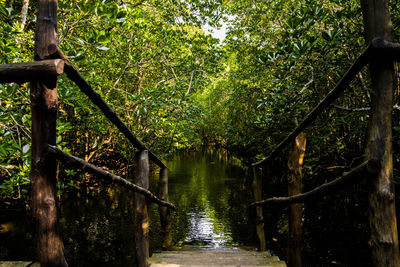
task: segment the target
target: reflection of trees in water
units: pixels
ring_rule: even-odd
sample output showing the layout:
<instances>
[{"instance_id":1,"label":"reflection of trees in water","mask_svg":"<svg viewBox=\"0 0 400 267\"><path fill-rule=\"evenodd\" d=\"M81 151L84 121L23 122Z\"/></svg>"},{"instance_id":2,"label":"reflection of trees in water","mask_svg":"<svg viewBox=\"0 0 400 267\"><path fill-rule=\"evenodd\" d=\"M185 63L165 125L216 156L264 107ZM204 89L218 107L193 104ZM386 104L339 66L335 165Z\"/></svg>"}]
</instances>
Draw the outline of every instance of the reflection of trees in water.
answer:
<instances>
[{"instance_id":1,"label":"reflection of trees in water","mask_svg":"<svg viewBox=\"0 0 400 267\"><path fill-rule=\"evenodd\" d=\"M64 236L66 240L65 245L67 258L72 266L121 266L134 264L134 247L132 226L133 224L133 209L132 194L127 191L112 187L93 194L79 193L72 193L68 194L63 202L62 213L62 218Z\"/></svg>"},{"instance_id":2,"label":"reflection of trees in water","mask_svg":"<svg viewBox=\"0 0 400 267\"><path fill-rule=\"evenodd\" d=\"M34 228L32 216L27 210L21 209L9 210L5 209L0 211L0 261L19 259L28 261L34 258L36 254L36 243L34 239L35 228Z\"/></svg>"},{"instance_id":3,"label":"reflection of trees in water","mask_svg":"<svg viewBox=\"0 0 400 267\"><path fill-rule=\"evenodd\" d=\"M253 229L249 222L248 217L247 205L251 200L250 184L248 178L243 170L240 166L240 161L236 160L236 165L228 164L226 160L232 161L236 158L229 158L227 153L215 151L211 150L204 154L198 153L187 153L179 155L169 164L170 171L170 199L178 205L178 224L184 232L174 233L174 240L187 241L185 243L207 245L211 247L219 245L221 246L246 245L253 244ZM211 231L211 237L206 235L207 229ZM203 230L204 236L200 235ZM202 227L206 229L199 229Z\"/></svg>"}]
</instances>

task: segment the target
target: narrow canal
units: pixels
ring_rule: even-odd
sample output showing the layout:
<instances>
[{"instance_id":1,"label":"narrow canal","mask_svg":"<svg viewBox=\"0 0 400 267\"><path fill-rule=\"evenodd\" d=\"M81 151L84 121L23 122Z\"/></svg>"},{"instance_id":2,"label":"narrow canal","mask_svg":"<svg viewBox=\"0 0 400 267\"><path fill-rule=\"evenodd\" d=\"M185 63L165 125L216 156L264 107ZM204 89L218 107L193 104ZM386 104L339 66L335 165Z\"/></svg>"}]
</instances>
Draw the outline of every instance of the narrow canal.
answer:
<instances>
[{"instance_id":1,"label":"narrow canal","mask_svg":"<svg viewBox=\"0 0 400 267\"><path fill-rule=\"evenodd\" d=\"M174 231L173 237L177 246L183 249L203 249L216 250L237 249L254 245L254 229L249 218L249 210L247 206L252 198L251 189L251 180L246 173L238 159L230 157L223 150L217 151L210 150L206 152L184 153L176 155L173 161L167 162L170 169L170 200L178 206L173 227Z\"/></svg>"}]
</instances>

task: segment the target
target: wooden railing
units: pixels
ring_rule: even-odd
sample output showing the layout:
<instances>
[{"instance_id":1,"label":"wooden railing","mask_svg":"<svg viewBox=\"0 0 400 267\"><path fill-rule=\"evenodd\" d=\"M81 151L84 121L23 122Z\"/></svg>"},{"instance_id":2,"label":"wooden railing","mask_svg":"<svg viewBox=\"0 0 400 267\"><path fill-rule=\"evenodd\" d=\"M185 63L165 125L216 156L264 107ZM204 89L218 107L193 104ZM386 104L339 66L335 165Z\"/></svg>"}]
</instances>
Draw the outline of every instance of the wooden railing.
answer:
<instances>
[{"instance_id":1,"label":"wooden railing","mask_svg":"<svg viewBox=\"0 0 400 267\"><path fill-rule=\"evenodd\" d=\"M73 167L94 174L93 178L101 178L121 186L135 193L135 221L134 225L135 229L135 240L137 256L137 261L139 266L148 266L149 251L148 238L149 224L147 210L147 201L153 202L159 205L160 218L162 229L162 245L163 249L170 249L172 241L171 234L171 210L175 210L175 206L168 202L168 168L161 160L142 143L135 136L119 118L113 110L106 104L100 96L81 75L75 66L62 55L58 48L55 50L58 54L52 54L53 58L58 56L61 58L27 63L21 63L0 65L0 82L5 83L15 82L20 83L38 80L40 81L45 80L49 77L55 77L65 72L70 79L75 82L78 86L89 98L92 102L100 108L105 115L128 139L139 151L136 156L137 160L134 183L130 182L123 178L91 164L77 157L71 155L59 149L54 145L48 144L43 149L43 162L36 162L36 165L46 164L45 168L50 168L48 159L53 157L59 160L69 167ZM158 197L148 190L149 182L149 158L160 167L160 179L158 185ZM36 98L32 98L32 105L36 107L41 107L43 102ZM39 247L39 251L46 254L43 247ZM36 140L36 136L32 136L32 140ZM49 48L54 50L54 45ZM49 214L43 214L46 218ZM42 107L44 111L47 107Z\"/></svg>"},{"instance_id":2,"label":"wooden railing","mask_svg":"<svg viewBox=\"0 0 400 267\"><path fill-rule=\"evenodd\" d=\"M150 201L159 205L163 249L169 250L172 244L171 231L171 210L175 210L175 206L168 202L168 168L156 155L137 138L83 77L78 70L64 55L57 46L58 41L56 36L57 24L57 0L38 0L38 11L35 52L35 62L0 65L0 83L18 83L31 82L32 138L31 151L32 155L31 174L33 212L37 223L38 256L41 266L62 267L69 266L64 256L64 247L59 229L58 215L56 201L56 159L71 167L78 168L84 171L95 174L93 178L101 178L124 187L134 193L135 211L135 219L134 223L135 233L134 239L136 244L137 264L141 267L147 267L149 256L149 222L146 202ZM57 77L63 73L81 89L89 98L133 145L138 151L136 155L136 171L132 182L93 165L79 158L62 151L56 147L57 82ZM160 167L160 171L157 196L149 190L149 159Z\"/></svg>"},{"instance_id":3,"label":"wooden railing","mask_svg":"<svg viewBox=\"0 0 400 267\"><path fill-rule=\"evenodd\" d=\"M20 83L31 81L44 81L49 78L52 78L64 73L85 93L94 104L98 106L105 115L127 138L139 151L136 155L137 159L136 164L137 169L135 172L134 183L130 182L123 178L91 164L77 157L71 155L59 149L54 145L48 144L44 146L43 151L44 155L42 156L43 162L36 162L36 166L45 164L44 168L50 168L48 159L53 157L59 160L69 167L73 167L94 174L93 178L100 178L119 185L135 193L135 220L134 224L135 230L135 240L137 256L137 261L139 266L148 266L149 250L148 237L149 225L147 209L147 201L153 202L159 205L160 218L162 229L162 245L163 249L170 249L172 241L171 234L171 210L175 210L175 206L168 202L168 167L136 137L120 119L112 109L105 103L101 97L82 76L74 65L68 60L64 56L56 46L49 46L49 51L52 51L51 56L60 58L26 63L20 63L0 65L0 82L5 83L9 83L13 82ZM158 185L158 197L148 190L149 184L149 159L160 167L160 179ZM32 106L46 110L41 99L32 97ZM39 251L46 254L43 247L39 247ZM32 140L38 138L32 134ZM46 218L49 214L43 214Z\"/></svg>"},{"instance_id":4,"label":"wooden railing","mask_svg":"<svg viewBox=\"0 0 400 267\"><path fill-rule=\"evenodd\" d=\"M266 249L263 214L262 206L275 203L284 204L302 203L322 196L326 193L338 190L345 185L353 184L359 182L363 178L375 177L381 171L381 159L369 158L358 166L345 173L340 177L315 188L307 192L286 197L275 197L262 200L262 173L264 168L268 167L268 164L287 146L295 141L296 137L315 121L318 115L328 108L345 90L356 76L370 61L380 57L389 58L394 61L400 61L400 44L389 42L380 38L375 38L360 55L346 72L338 83L326 96L303 120L296 128L263 159L253 164L252 163L254 177L253 182L253 193L255 202L249 205L256 208L256 231L259 241L259 249L262 251ZM288 267L301 266L298 258L294 264L288 256ZM300 255L299 251L288 251L288 255ZM290 221L289 225L297 224L301 226L301 222ZM294 219L289 216L289 221ZM296 218L296 220L301 220L301 218ZM300 248L293 248L298 250Z\"/></svg>"}]
</instances>

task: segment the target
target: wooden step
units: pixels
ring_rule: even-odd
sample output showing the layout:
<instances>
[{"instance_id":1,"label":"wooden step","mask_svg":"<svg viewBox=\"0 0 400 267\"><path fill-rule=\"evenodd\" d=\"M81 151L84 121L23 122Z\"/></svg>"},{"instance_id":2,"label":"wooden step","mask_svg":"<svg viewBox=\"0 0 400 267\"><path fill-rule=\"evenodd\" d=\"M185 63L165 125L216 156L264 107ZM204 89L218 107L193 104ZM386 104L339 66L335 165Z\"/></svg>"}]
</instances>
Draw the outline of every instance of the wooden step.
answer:
<instances>
[{"instance_id":1,"label":"wooden step","mask_svg":"<svg viewBox=\"0 0 400 267\"><path fill-rule=\"evenodd\" d=\"M285 262L280 260L277 256L272 256L267 252L243 251L235 251L231 252L223 251L168 251L170 252L154 253L150 259L150 267L198 267L202 266L217 267L223 266L228 267L239 267L237 266L246 267L256 266L269 267L286 267Z\"/></svg>"}]
</instances>

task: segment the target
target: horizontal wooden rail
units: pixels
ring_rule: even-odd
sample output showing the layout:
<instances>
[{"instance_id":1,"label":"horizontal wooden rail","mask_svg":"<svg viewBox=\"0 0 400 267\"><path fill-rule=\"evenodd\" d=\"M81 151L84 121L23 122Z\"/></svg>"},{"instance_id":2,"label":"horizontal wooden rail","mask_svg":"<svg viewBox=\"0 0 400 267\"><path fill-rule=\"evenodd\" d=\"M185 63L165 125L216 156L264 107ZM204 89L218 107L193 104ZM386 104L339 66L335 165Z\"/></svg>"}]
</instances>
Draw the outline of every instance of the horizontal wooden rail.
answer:
<instances>
[{"instance_id":1,"label":"horizontal wooden rail","mask_svg":"<svg viewBox=\"0 0 400 267\"><path fill-rule=\"evenodd\" d=\"M394 61L400 61L400 44L387 41L383 39L379 38L376 38L372 40L372 45L375 51L374 55L375 54L378 56L384 55L392 57Z\"/></svg>"},{"instance_id":2,"label":"horizontal wooden rail","mask_svg":"<svg viewBox=\"0 0 400 267\"><path fill-rule=\"evenodd\" d=\"M64 152L56 147L57 146L47 145L47 153L49 153L59 160L65 164L69 166L76 167L93 174L98 175L106 180L113 182L122 186L130 190L143 195L149 200L162 206L165 206L174 210L177 208L173 204L166 201L160 199L148 190L138 186L136 184L132 183L121 177L113 174L101 168L87 162L79 158Z\"/></svg>"},{"instance_id":3,"label":"horizontal wooden rail","mask_svg":"<svg viewBox=\"0 0 400 267\"><path fill-rule=\"evenodd\" d=\"M63 73L64 69L64 61L60 59L53 59L51 60L46 60L24 63L20 63L6 64L0 65L0 83L8 83L13 82L21 84L27 82L34 80L41 80L41 78L45 78L51 76L57 76Z\"/></svg>"},{"instance_id":4,"label":"horizontal wooden rail","mask_svg":"<svg viewBox=\"0 0 400 267\"><path fill-rule=\"evenodd\" d=\"M324 111L332 103L337 99L344 90L348 87L350 83L354 78L362 69L369 61L370 56L372 47L370 44L359 56L337 84L315 108L311 111L297 127L265 158L251 165L255 167L259 167L265 164L272 159L290 143L292 143L298 134L300 133L313 122L314 122L318 115Z\"/></svg>"},{"instance_id":5,"label":"horizontal wooden rail","mask_svg":"<svg viewBox=\"0 0 400 267\"><path fill-rule=\"evenodd\" d=\"M379 172L380 168L380 164L378 160L372 159L366 161L354 168L348 172L346 172L340 177L330 182L326 183L307 192L292 196L288 197L276 197L270 198L257 202L250 204L250 206L266 205L272 203L286 204L297 203L301 203L306 201L312 199L317 196L320 196L325 193L339 188L344 185L348 184L351 182L355 182L362 176L367 177L371 175L375 175Z\"/></svg>"},{"instance_id":6,"label":"horizontal wooden rail","mask_svg":"<svg viewBox=\"0 0 400 267\"><path fill-rule=\"evenodd\" d=\"M58 47L54 45L49 45L49 52L53 57L57 57L63 59L65 63L65 68L64 70L68 78L74 82L80 89L84 93L88 96L88 97L104 114L125 136L139 151L148 150L149 158L156 164L161 168L167 168L167 166L151 151L139 140L135 136L116 114L114 110L109 107L101 97L82 76L79 71L66 57Z\"/></svg>"}]
</instances>

